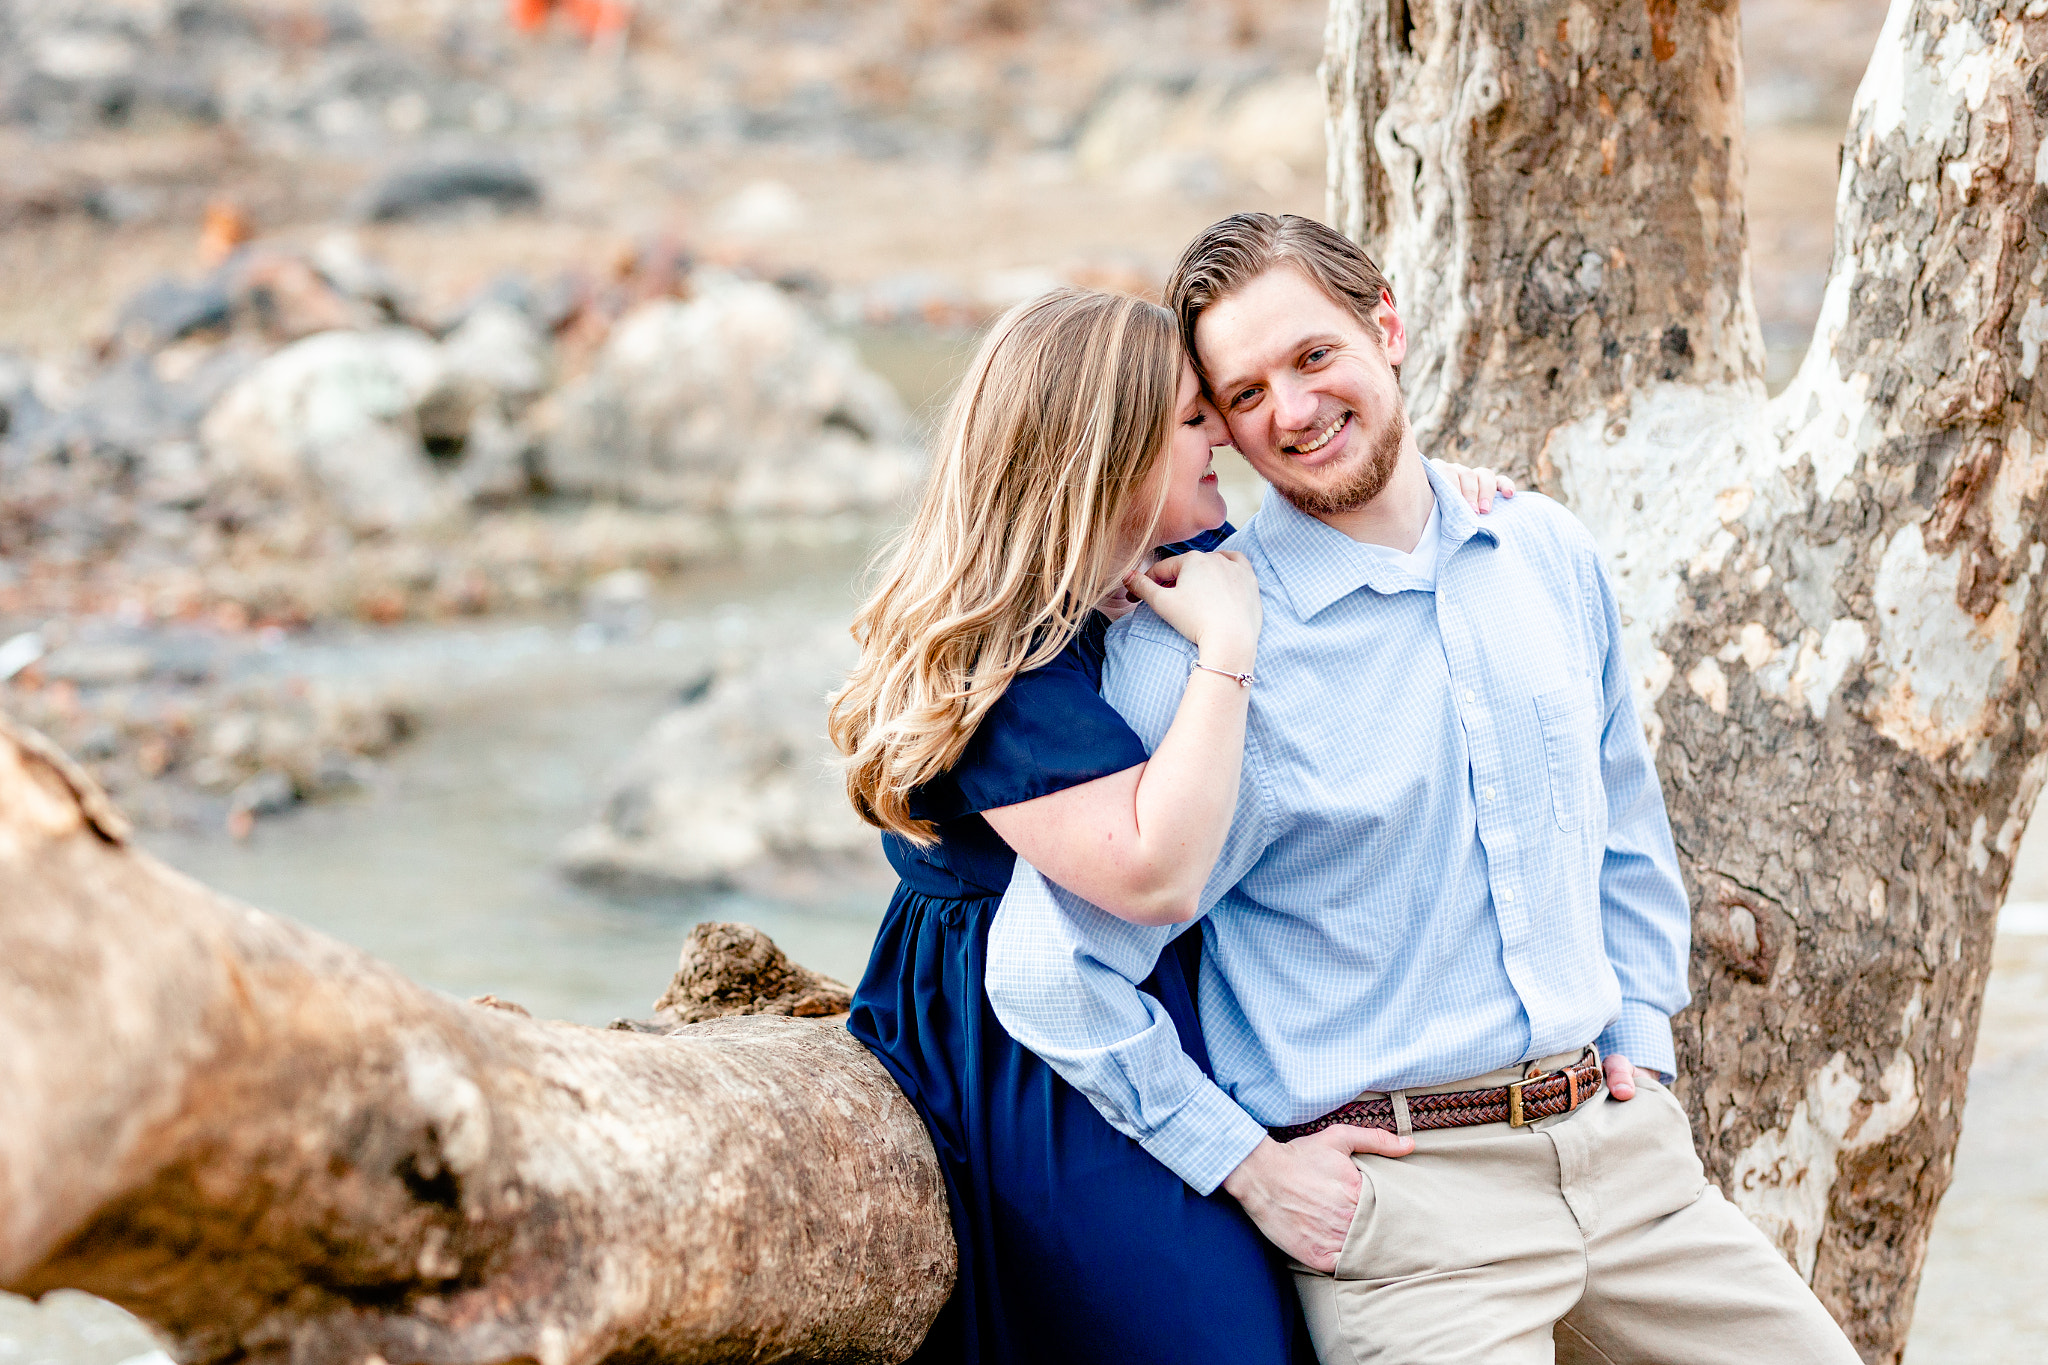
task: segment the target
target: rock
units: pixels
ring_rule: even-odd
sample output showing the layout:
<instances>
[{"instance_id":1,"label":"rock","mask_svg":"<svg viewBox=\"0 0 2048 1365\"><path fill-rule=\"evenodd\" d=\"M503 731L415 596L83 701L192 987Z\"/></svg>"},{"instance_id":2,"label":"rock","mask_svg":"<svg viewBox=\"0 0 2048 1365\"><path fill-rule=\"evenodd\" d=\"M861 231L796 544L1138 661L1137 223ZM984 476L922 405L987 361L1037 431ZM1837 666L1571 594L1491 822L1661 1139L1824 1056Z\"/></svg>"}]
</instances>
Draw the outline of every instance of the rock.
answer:
<instances>
[{"instance_id":1,"label":"rock","mask_svg":"<svg viewBox=\"0 0 2048 1365\"><path fill-rule=\"evenodd\" d=\"M193 284L161 276L130 297L119 312L115 333L134 350L152 350L198 332L227 328L232 319L233 305L227 289L215 278Z\"/></svg>"},{"instance_id":2,"label":"rock","mask_svg":"<svg viewBox=\"0 0 2048 1365\"><path fill-rule=\"evenodd\" d=\"M45 33L34 46L33 59L41 73L58 81L77 82L108 79L131 74L142 55L133 41L118 32L95 31L81 27Z\"/></svg>"},{"instance_id":3,"label":"rock","mask_svg":"<svg viewBox=\"0 0 2048 1365\"><path fill-rule=\"evenodd\" d=\"M409 292L392 271L367 252L354 233L334 232L323 236L313 249L311 264L332 287L351 297L375 306L395 320L408 316Z\"/></svg>"},{"instance_id":4,"label":"rock","mask_svg":"<svg viewBox=\"0 0 2048 1365\"><path fill-rule=\"evenodd\" d=\"M310 337L273 354L223 396L201 425L201 440L215 480L250 481L277 497L321 500L352 530L372 533L419 526L449 514L459 497L430 465L420 431L418 407L448 380L440 350L430 338L408 329L389 328L366 332L332 332Z\"/></svg>"},{"instance_id":5,"label":"rock","mask_svg":"<svg viewBox=\"0 0 2048 1365\"><path fill-rule=\"evenodd\" d=\"M510 270L497 276L461 304L445 322L445 330L452 332L480 308L493 305L505 307L523 316L544 336L554 333L575 313L587 284L572 271L557 274L544 285L538 285L522 273Z\"/></svg>"},{"instance_id":6,"label":"rock","mask_svg":"<svg viewBox=\"0 0 2048 1365\"><path fill-rule=\"evenodd\" d=\"M507 415L501 402L487 402L476 405L456 447L440 447L459 460L450 473L456 485L471 502L488 506L504 506L518 501L535 492L536 451L531 432ZM429 452L438 452L430 437Z\"/></svg>"},{"instance_id":7,"label":"rock","mask_svg":"<svg viewBox=\"0 0 2048 1365\"><path fill-rule=\"evenodd\" d=\"M119 733L112 724L103 722L86 731L73 748L75 757L86 762L104 761L113 757L119 752L121 745Z\"/></svg>"},{"instance_id":8,"label":"rock","mask_svg":"<svg viewBox=\"0 0 2048 1365\"><path fill-rule=\"evenodd\" d=\"M187 513L203 503L208 491L203 455L196 443L191 441L166 441L154 444L145 453L141 475L137 483L137 496L154 507Z\"/></svg>"},{"instance_id":9,"label":"rock","mask_svg":"<svg viewBox=\"0 0 2048 1365\"><path fill-rule=\"evenodd\" d=\"M0 352L0 442L34 426L45 414L34 388L33 367L29 361L16 355Z\"/></svg>"},{"instance_id":10,"label":"rock","mask_svg":"<svg viewBox=\"0 0 2048 1365\"><path fill-rule=\"evenodd\" d=\"M712 228L720 234L750 240L783 235L802 225L805 215L803 202L793 189L781 181L766 179L751 182L720 205L712 215Z\"/></svg>"},{"instance_id":11,"label":"rock","mask_svg":"<svg viewBox=\"0 0 2048 1365\"><path fill-rule=\"evenodd\" d=\"M889 508L905 495L921 470L922 458L907 441L905 416L895 393L808 312L771 285L700 271L695 298L647 302L619 320L590 374L552 396L540 419L544 433L541 473L557 491L612 498L643 507L725 513L736 516L818 515Z\"/></svg>"},{"instance_id":12,"label":"rock","mask_svg":"<svg viewBox=\"0 0 2048 1365\"><path fill-rule=\"evenodd\" d=\"M46 647L42 633L32 631L15 634L0 643L0 681L5 681L43 658Z\"/></svg>"},{"instance_id":13,"label":"rock","mask_svg":"<svg viewBox=\"0 0 2048 1365\"><path fill-rule=\"evenodd\" d=\"M542 198L538 181L516 162L495 158L466 158L400 168L374 184L362 202L361 215L372 222L392 221L424 216L472 205L488 206L501 212L537 208Z\"/></svg>"},{"instance_id":14,"label":"rock","mask_svg":"<svg viewBox=\"0 0 2048 1365\"><path fill-rule=\"evenodd\" d=\"M229 796L230 813L243 813L258 818L282 813L298 803L298 795L290 776L274 769L265 769L239 784Z\"/></svg>"},{"instance_id":15,"label":"rock","mask_svg":"<svg viewBox=\"0 0 2048 1365\"><path fill-rule=\"evenodd\" d=\"M697 702L681 706L658 721L616 773L598 819L566 840L558 859L563 873L581 884L625 892L728 886L772 866L871 857L876 833L852 813L825 729L825 697L842 682L855 657L851 641L836 629L774 649L746 665L727 669Z\"/></svg>"},{"instance_id":16,"label":"rock","mask_svg":"<svg viewBox=\"0 0 2048 1365\"><path fill-rule=\"evenodd\" d=\"M441 342L449 379L508 400L521 409L547 388L553 376L549 342L529 314L507 302L489 298L479 302Z\"/></svg>"},{"instance_id":17,"label":"rock","mask_svg":"<svg viewBox=\"0 0 2048 1365\"><path fill-rule=\"evenodd\" d=\"M159 443L188 439L206 409L253 364L254 354L235 345L211 345L194 338L154 357L126 356L85 377L55 411L30 399L10 428L9 445L26 459L68 468L69 494L74 503L83 503L91 486L114 486L125 492L138 463ZM90 452L98 476L77 459L80 452Z\"/></svg>"},{"instance_id":18,"label":"rock","mask_svg":"<svg viewBox=\"0 0 2048 1365\"><path fill-rule=\"evenodd\" d=\"M582 607L586 620L597 625L607 637L622 639L635 637L645 633L652 624L652 581L649 575L639 569L620 569L603 575L587 586L583 594Z\"/></svg>"},{"instance_id":19,"label":"rock","mask_svg":"<svg viewBox=\"0 0 2048 1365\"><path fill-rule=\"evenodd\" d=\"M417 415L427 451L445 464L454 464L456 481L472 500L487 503L511 502L531 492L531 434L520 424L525 412L553 380L550 342L526 314L502 301L480 302L441 343L442 381L422 400Z\"/></svg>"}]
</instances>

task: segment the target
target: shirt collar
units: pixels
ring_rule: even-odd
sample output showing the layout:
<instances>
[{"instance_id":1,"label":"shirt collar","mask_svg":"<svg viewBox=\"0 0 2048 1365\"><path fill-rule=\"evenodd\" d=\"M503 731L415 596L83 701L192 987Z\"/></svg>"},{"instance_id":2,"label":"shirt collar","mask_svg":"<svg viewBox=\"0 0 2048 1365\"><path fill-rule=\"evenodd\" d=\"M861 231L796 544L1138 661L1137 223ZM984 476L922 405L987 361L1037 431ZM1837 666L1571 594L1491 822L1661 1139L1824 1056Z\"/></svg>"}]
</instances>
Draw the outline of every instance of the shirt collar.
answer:
<instances>
[{"instance_id":1,"label":"shirt collar","mask_svg":"<svg viewBox=\"0 0 2048 1365\"><path fill-rule=\"evenodd\" d=\"M1276 577L1298 620L1306 621L1363 586L1385 595L1430 585L1372 555L1345 534L1294 507L1284 496L1270 488L1248 529L1255 535L1265 566ZM1440 539L1438 581L1458 548L1476 535L1498 544L1497 532L1481 524L1450 481L1425 459L1424 468L1437 503Z\"/></svg>"}]
</instances>

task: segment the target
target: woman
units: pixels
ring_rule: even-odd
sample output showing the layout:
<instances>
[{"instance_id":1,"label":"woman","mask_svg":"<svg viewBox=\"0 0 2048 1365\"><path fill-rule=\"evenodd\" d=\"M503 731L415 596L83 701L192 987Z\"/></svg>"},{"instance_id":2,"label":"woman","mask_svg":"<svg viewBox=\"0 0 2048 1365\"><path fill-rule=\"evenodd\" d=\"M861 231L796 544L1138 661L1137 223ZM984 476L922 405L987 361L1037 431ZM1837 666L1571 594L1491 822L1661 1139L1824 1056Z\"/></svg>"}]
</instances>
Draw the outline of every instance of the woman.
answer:
<instances>
[{"instance_id":1,"label":"woman","mask_svg":"<svg viewBox=\"0 0 2048 1365\"><path fill-rule=\"evenodd\" d=\"M1259 621L1257 581L1241 555L1203 552L1226 513L1209 460L1228 435L1183 356L1172 315L1142 300L1063 290L1012 309L993 329L959 390L922 504L855 627L863 658L831 709L832 738L849 760L849 793L902 876L855 999L849 1028L878 1055L927 1121L945 1175L960 1258L959 1285L917 1360L984 1362L1242 1362L1263 1365L1312 1360L1286 1269L1227 1195L1197 1196L1001 1029L982 991L988 929L1018 855L1109 912L1154 925L1191 919L1234 809ZM1151 756L1098 692L1107 615L1121 585L1198 645L1199 659L1168 737ZM1174 1021L1189 1056L1209 1070L1189 987L1200 935L1184 935L1145 985ZM1137 574L1152 545L1204 536L1196 547Z\"/></svg>"}]
</instances>

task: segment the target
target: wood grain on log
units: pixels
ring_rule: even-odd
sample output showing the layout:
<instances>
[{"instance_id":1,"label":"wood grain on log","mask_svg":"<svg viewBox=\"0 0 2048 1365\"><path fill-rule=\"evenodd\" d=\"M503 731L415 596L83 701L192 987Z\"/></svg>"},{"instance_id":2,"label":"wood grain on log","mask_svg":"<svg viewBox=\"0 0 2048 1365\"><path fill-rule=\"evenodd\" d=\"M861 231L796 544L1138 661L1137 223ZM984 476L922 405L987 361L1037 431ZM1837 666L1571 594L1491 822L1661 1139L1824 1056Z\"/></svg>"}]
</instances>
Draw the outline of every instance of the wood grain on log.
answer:
<instances>
[{"instance_id":1,"label":"wood grain on log","mask_svg":"<svg viewBox=\"0 0 2048 1365\"><path fill-rule=\"evenodd\" d=\"M749 1017L667 1027L660 1036L549 1023L438 996L345 945L217 896L126 845L124 827L90 782L35 737L0 721L0 1095L0 1286L28 1294L63 1285L102 1294L160 1328L184 1360L289 1359L296 1365L534 1360L549 1365L631 1360L901 1360L916 1347L950 1289L955 1264L942 1181L923 1125L891 1079L835 1018ZM701 954L679 988L719 996L719 974ZM783 963L782 978L815 1003L821 981ZM758 951L743 966L755 988L767 962Z\"/></svg>"}]
</instances>

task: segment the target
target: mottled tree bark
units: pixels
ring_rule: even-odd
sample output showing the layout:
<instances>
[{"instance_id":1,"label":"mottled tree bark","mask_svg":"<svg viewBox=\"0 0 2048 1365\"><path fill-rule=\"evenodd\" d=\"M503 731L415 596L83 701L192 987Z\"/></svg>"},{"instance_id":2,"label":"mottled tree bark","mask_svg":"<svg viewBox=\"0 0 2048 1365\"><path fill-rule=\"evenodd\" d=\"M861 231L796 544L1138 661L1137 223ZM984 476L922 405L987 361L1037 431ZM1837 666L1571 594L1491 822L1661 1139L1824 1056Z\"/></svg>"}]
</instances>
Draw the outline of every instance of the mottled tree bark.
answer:
<instances>
[{"instance_id":1,"label":"mottled tree bark","mask_svg":"<svg viewBox=\"0 0 2048 1365\"><path fill-rule=\"evenodd\" d=\"M1746 261L1739 49L1733 0L1334 0L1325 73L1331 108L1331 219L1383 258L1415 341L1403 378L1424 451L1512 468L1570 504L1612 555L1634 671L1695 907L1694 1005L1678 1019L1683 1089L1710 1172L1811 1281L1872 1362L1900 1357L1932 1213L1948 1183L1993 930L2017 843L2048 767L2040 593L2048 487L2048 412L2032 381L2048 329L2044 115L2048 115L2048 4L1895 1L1857 101L1844 149L1834 265L1818 330L1795 382L1767 402Z\"/></svg>"},{"instance_id":2,"label":"mottled tree bark","mask_svg":"<svg viewBox=\"0 0 2048 1365\"><path fill-rule=\"evenodd\" d=\"M124 845L121 818L62 756L0 720L0 1255L0 1286L29 1295L65 1285L107 1296L165 1331L184 1361L270 1360L315 1365L781 1360L900 1361L917 1345L950 1289L955 1257L938 1166L916 1111L838 1018L716 1016L758 1010L795 1017L844 1007L844 992L788 964L753 931L699 934L657 1021L621 1032L535 1022L518 1010L460 1003L419 988L357 951L215 895Z\"/></svg>"}]
</instances>

